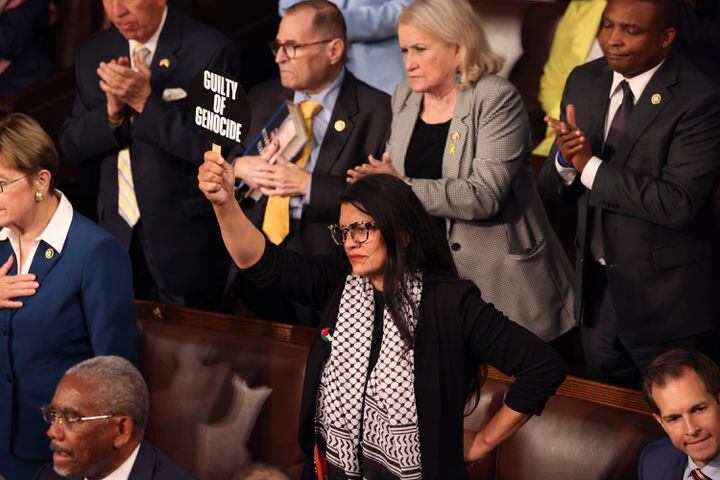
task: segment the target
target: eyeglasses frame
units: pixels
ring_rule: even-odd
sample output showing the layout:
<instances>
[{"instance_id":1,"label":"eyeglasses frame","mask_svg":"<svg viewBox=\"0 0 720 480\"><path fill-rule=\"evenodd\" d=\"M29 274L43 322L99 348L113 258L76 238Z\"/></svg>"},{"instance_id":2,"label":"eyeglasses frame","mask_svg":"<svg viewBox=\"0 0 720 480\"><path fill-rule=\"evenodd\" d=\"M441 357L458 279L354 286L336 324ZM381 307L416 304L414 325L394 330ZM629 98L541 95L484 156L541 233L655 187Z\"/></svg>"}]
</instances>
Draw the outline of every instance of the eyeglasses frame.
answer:
<instances>
[{"instance_id":1,"label":"eyeglasses frame","mask_svg":"<svg viewBox=\"0 0 720 480\"><path fill-rule=\"evenodd\" d=\"M42 415L44 421L49 425L56 423L63 426L63 428L72 428L72 424L96 420L108 419L114 417L116 414L108 414L89 416L83 416L72 419L68 418L67 414L58 410L50 405L42 405L40 408ZM55 412L53 419L50 419L48 415L50 411ZM60 413L65 418L65 422L56 414Z\"/></svg>"},{"instance_id":2,"label":"eyeglasses frame","mask_svg":"<svg viewBox=\"0 0 720 480\"><path fill-rule=\"evenodd\" d=\"M0 194L5 193L5 189L9 186L22 179L32 175L32 173L31 173L24 175L7 182L0 181Z\"/></svg>"},{"instance_id":3,"label":"eyeglasses frame","mask_svg":"<svg viewBox=\"0 0 720 480\"><path fill-rule=\"evenodd\" d=\"M287 43L282 44L276 41L271 42L268 44L274 56L282 49L283 53L290 59L296 58L297 53L297 49L331 42L334 38L330 38L319 41L301 44ZM292 55L287 50L288 46L290 49L291 47Z\"/></svg>"},{"instance_id":4,"label":"eyeglasses frame","mask_svg":"<svg viewBox=\"0 0 720 480\"><path fill-rule=\"evenodd\" d=\"M358 244L362 244L368 241L370 236L370 231L375 228L377 228L377 223L370 221L358 221L344 227L337 223L328 225L329 232L333 241L336 245L341 246L345 244L348 234L349 234L354 242ZM355 227L360 225L363 226L366 232L366 238L361 241L355 239L352 233ZM342 243L338 242L333 232L338 230L342 233Z\"/></svg>"}]
</instances>

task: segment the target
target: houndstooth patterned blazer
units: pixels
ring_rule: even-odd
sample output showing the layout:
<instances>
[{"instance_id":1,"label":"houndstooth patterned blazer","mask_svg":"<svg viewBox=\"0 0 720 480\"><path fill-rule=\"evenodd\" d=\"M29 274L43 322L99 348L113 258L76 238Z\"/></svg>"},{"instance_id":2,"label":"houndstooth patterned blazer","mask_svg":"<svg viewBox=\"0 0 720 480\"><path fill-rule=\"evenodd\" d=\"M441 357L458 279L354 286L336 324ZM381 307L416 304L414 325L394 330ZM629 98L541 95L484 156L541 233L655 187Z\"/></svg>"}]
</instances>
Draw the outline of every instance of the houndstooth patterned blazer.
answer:
<instances>
[{"instance_id":1,"label":"houndstooth patterned blazer","mask_svg":"<svg viewBox=\"0 0 720 480\"><path fill-rule=\"evenodd\" d=\"M552 340L573 326L573 270L545 214L532 175L529 124L520 95L510 83L494 75L486 75L473 86L461 89L458 94L442 159L442 178L437 180L412 179L412 189L431 215L446 218L447 238L460 275L473 281L480 289L485 300L492 303L512 320L524 326L546 341ZM421 110L422 94L412 92L406 79L396 87L392 100L393 115L391 136L386 149L398 171L404 173L405 157L414 127Z\"/></svg>"}]
</instances>

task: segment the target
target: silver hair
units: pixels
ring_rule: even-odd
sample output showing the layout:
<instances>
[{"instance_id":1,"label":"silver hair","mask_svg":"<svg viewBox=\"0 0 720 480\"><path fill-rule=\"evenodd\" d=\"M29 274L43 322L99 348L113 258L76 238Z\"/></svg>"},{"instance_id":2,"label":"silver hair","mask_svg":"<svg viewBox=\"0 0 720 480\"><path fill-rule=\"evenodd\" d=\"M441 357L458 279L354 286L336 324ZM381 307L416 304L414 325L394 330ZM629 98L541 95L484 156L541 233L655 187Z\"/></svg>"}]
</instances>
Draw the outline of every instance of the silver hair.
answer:
<instances>
[{"instance_id":1,"label":"silver hair","mask_svg":"<svg viewBox=\"0 0 720 480\"><path fill-rule=\"evenodd\" d=\"M79 363L64 372L66 376L71 375L92 384L96 387L95 400L103 414L109 413L129 416L133 421L133 436L144 431L147 424L149 409L149 393L146 383L138 369L126 359L116 356L98 356Z\"/></svg>"}]
</instances>

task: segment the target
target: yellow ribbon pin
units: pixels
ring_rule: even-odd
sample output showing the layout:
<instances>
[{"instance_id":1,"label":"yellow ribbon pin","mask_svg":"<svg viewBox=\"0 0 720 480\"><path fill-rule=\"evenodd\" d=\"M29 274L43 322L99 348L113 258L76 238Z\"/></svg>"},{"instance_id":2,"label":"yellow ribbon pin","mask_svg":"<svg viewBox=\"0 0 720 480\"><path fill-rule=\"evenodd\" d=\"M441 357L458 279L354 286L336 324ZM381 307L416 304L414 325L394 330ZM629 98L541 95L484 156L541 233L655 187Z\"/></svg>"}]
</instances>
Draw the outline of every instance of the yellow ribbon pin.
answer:
<instances>
[{"instance_id":1,"label":"yellow ribbon pin","mask_svg":"<svg viewBox=\"0 0 720 480\"><path fill-rule=\"evenodd\" d=\"M456 150L456 146L453 142L450 146L449 150L449 154L452 155L454 155Z\"/></svg>"}]
</instances>

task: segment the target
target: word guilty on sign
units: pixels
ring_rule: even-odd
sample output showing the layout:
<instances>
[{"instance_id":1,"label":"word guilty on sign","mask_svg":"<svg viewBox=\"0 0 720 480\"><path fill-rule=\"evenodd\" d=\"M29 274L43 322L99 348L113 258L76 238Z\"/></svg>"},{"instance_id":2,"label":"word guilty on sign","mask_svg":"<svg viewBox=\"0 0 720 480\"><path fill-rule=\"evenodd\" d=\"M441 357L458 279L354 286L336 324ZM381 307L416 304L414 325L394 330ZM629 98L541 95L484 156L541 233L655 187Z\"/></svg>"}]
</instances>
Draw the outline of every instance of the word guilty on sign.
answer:
<instances>
[{"instance_id":1,"label":"word guilty on sign","mask_svg":"<svg viewBox=\"0 0 720 480\"><path fill-rule=\"evenodd\" d=\"M235 100L236 98L238 87L238 82L206 70L204 71L203 84L204 88L212 92Z\"/></svg>"}]
</instances>

